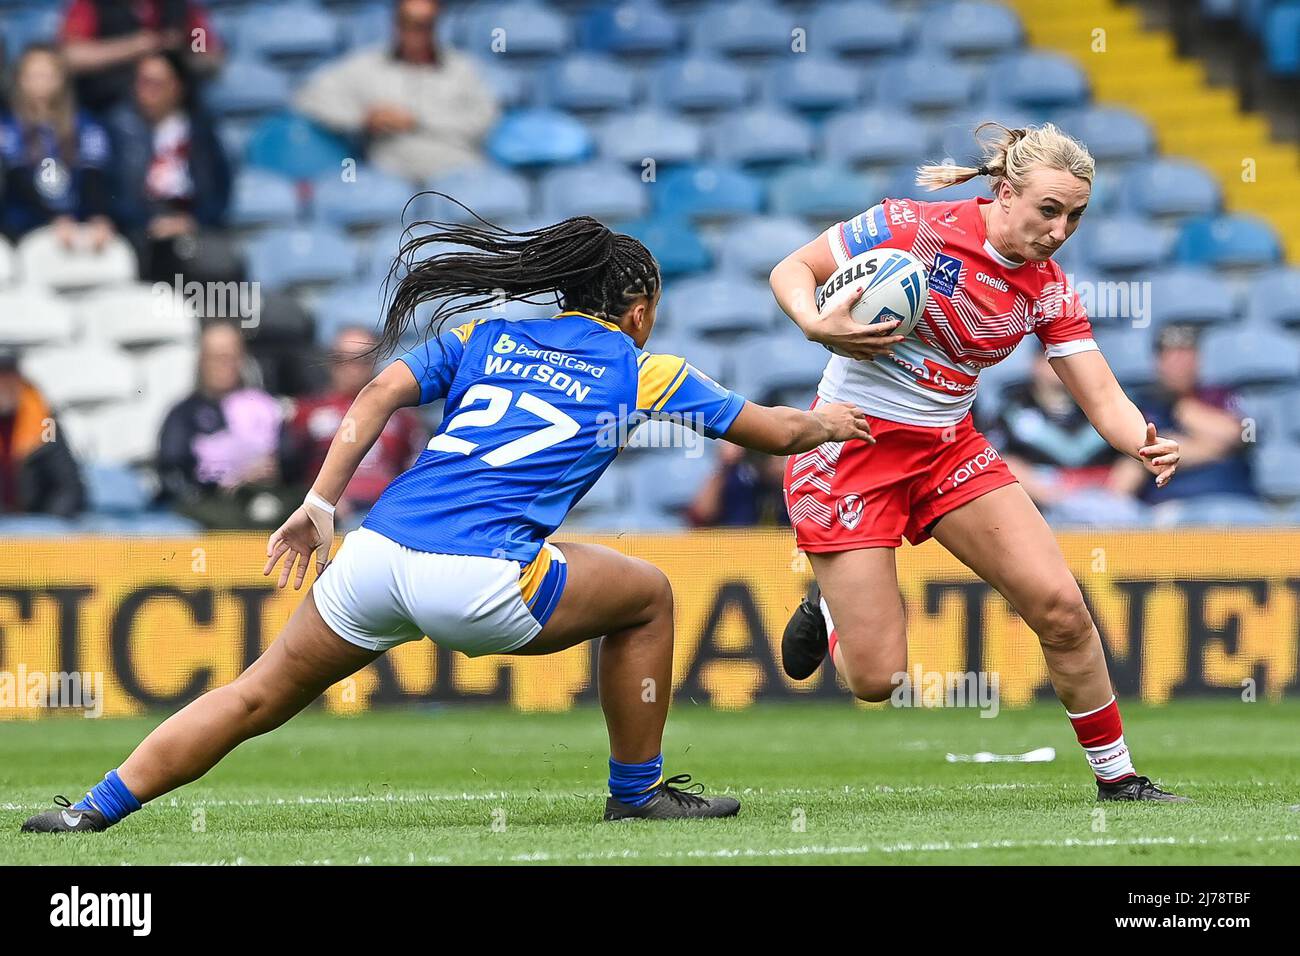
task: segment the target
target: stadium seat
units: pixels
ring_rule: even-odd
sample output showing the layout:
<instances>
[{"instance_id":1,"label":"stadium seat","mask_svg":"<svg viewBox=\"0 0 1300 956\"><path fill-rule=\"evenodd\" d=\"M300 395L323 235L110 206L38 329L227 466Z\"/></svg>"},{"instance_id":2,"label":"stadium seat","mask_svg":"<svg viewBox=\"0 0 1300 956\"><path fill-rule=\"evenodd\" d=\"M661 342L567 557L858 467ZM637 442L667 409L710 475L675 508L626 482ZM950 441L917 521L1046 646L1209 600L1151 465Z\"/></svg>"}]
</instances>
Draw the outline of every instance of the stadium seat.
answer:
<instances>
[{"instance_id":1,"label":"stadium seat","mask_svg":"<svg viewBox=\"0 0 1300 956\"><path fill-rule=\"evenodd\" d=\"M130 515L89 514L79 517L72 526L76 533L120 536L161 537L194 537L204 533L203 527L193 520L167 511L152 510Z\"/></svg>"},{"instance_id":2,"label":"stadium seat","mask_svg":"<svg viewBox=\"0 0 1300 956\"><path fill-rule=\"evenodd\" d=\"M689 163L699 160L703 152L703 134L699 127L675 114L653 109L646 109L637 112L616 115L604 124L598 138L602 155L606 158L645 169L646 160L653 160L656 166Z\"/></svg>"},{"instance_id":3,"label":"stadium seat","mask_svg":"<svg viewBox=\"0 0 1300 956\"><path fill-rule=\"evenodd\" d=\"M7 537L73 537L78 525L74 520L47 515L31 514L33 515L0 515L0 535Z\"/></svg>"},{"instance_id":4,"label":"stadium seat","mask_svg":"<svg viewBox=\"0 0 1300 956\"><path fill-rule=\"evenodd\" d=\"M1290 78L1300 76L1300 6L1290 5L1279 5L1267 12L1261 35L1270 71L1280 76Z\"/></svg>"},{"instance_id":5,"label":"stadium seat","mask_svg":"<svg viewBox=\"0 0 1300 956\"><path fill-rule=\"evenodd\" d=\"M516 62L504 62L499 58L492 57L484 59L480 59L476 65L487 86L496 97L500 106L507 110L517 110L523 107L534 105L535 93L535 68L521 66Z\"/></svg>"},{"instance_id":6,"label":"stadium seat","mask_svg":"<svg viewBox=\"0 0 1300 956\"><path fill-rule=\"evenodd\" d=\"M1110 272L1126 272L1150 268L1164 264L1173 250L1174 240L1172 235L1143 218L1124 215L1117 215L1092 221L1085 232L1079 236L1085 240L1083 250L1087 261L1097 268Z\"/></svg>"},{"instance_id":7,"label":"stadium seat","mask_svg":"<svg viewBox=\"0 0 1300 956\"><path fill-rule=\"evenodd\" d=\"M802 390L806 393L806 401L810 400L821 377L831 353L822 347L808 342L788 320L781 318L782 325L773 332L748 337L735 347L735 389L753 401L763 402L774 392Z\"/></svg>"},{"instance_id":8,"label":"stadium seat","mask_svg":"<svg viewBox=\"0 0 1300 956\"><path fill-rule=\"evenodd\" d=\"M248 142L245 158L248 165L278 173L294 180L311 179L327 173L341 171L343 161L359 154L343 139L299 115L287 112L265 117L253 130Z\"/></svg>"},{"instance_id":9,"label":"stadium seat","mask_svg":"<svg viewBox=\"0 0 1300 956\"><path fill-rule=\"evenodd\" d=\"M1179 235L1176 253L1180 262L1223 268L1255 268L1271 265L1280 261L1282 253L1276 232L1266 220L1252 215L1236 214L1216 217L1197 217L1185 222Z\"/></svg>"},{"instance_id":10,"label":"stadium seat","mask_svg":"<svg viewBox=\"0 0 1300 956\"><path fill-rule=\"evenodd\" d=\"M1156 378L1151 336L1143 329L1120 328L1113 330L1099 329L1095 330L1095 340L1118 381L1127 388L1143 387L1154 383Z\"/></svg>"},{"instance_id":11,"label":"stadium seat","mask_svg":"<svg viewBox=\"0 0 1300 956\"><path fill-rule=\"evenodd\" d=\"M528 181L510 170L486 165L458 170L433 179L428 183L428 188L454 198L480 216L490 221L520 219L530 215L533 203ZM418 215L438 220L465 223L473 222L473 216L462 207L437 197L422 197Z\"/></svg>"},{"instance_id":12,"label":"stadium seat","mask_svg":"<svg viewBox=\"0 0 1300 956\"><path fill-rule=\"evenodd\" d=\"M874 100L877 106L887 111L906 110L946 112L964 109L972 103L979 89L977 73L971 67L934 54L920 53L889 62L881 71L878 78Z\"/></svg>"},{"instance_id":13,"label":"stadium seat","mask_svg":"<svg viewBox=\"0 0 1300 956\"><path fill-rule=\"evenodd\" d=\"M814 164L793 167L776 175L769 184L769 205L773 214L802 217L820 223L848 218L870 207L884 195L883 180L833 164Z\"/></svg>"},{"instance_id":14,"label":"stadium seat","mask_svg":"<svg viewBox=\"0 0 1300 956\"><path fill-rule=\"evenodd\" d=\"M989 91L995 100L1007 102L1026 109L1051 110L1082 106L1090 96L1087 76L1073 60L1062 54L1035 50L1016 53L995 61L989 68L989 75L998 78Z\"/></svg>"},{"instance_id":15,"label":"stadium seat","mask_svg":"<svg viewBox=\"0 0 1300 956\"><path fill-rule=\"evenodd\" d=\"M232 227L254 227L275 224L287 224L297 218L299 209L298 192L293 181L279 174L266 170L252 168L241 171L235 176L228 219Z\"/></svg>"},{"instance_id":16,"label":"stadium seat","mask_svg":"<svg viewBox=\"0 0 1300 956\"><path fill-rule=\"evenodd\" d=\"M13 248L7 239L0 236L0 288L14 283L17 278L17 263Z\"/></svg>"},{"instance_id":17,"label":"stadium seat","mask_svg":"<svg viewBox=\"0 0 1300 956\"><path fill-rule=\"evenodd\" d=\"M854 2L836 2L817 4L809 22L808 41L812 49L828 49L840 55L875 55L901 52L910 42L911 30L908 20L888 4L871 0L854 0Z\"/></svg>"},{"instance_id":18,"label":"stadium seat","mask_svg":"<svg viewBox=\"0 0 1300 956\"><path fill-rule=\"evenodd\" d=\"M287 108L292 96L290 80L286 72L267 62L242 56L225 64L220 73L203 91L209 107L219 118L255 116Z\"/></svg>"},{"instance_id":19,"label":"stadium seat","mask_svg":"<svg viewBox=\"0 0 1300 956\"><path fill-rule=\"evenodd\" d=\"M583 47L616 55L659 55L668 53L680 46L681 36L680 25L675 17L653 2L624 2L615 4L598 6L588 11L578 23L579 42Z\"/></svg>"},{"instance_id":20,"label":"stadium seat","mask_svg":"<svg viewBox=\"0 0 1300 956\"><path fill-rule=\"evenodd\" d=\"M712 153L719 161L750 166L766 166L809 159L814 149L813 131L809 123L797 114L784 110L759 107L728 114L712 125Z\"/></svg>"},{"instance_id":21,"label":"stadium seat","mask_svg":"<svg viewBox=\"0 0 1300 956\"><path fill-rule=\"evenodd\" d=\"M2 43L5 62L11 64L17 60L25 48L36 43L53 43L57 41L62 20L62 13L58 8L42 10L32 9L6 12L0 25L0 43Z\"/></svg>"},{"instance_id":22,"label":"stadium seat","mask_svg":"<svg viewBox=\"0 0 1300 956\"><path fill-rule=\"evenodd\" d=\"M1004 4L963 0L943 7L933 16L926 18L926 25L919 35L923 44L951 56L986 55L1007 53L1021 44L1023 31L1018 16Z\"/></svg>"},{"instance_id":23,"label":"stadium seat","mask_svg":"<svg viewBox=\"0 0 1300 956\"><path fill-rule=\"evenodd\" d=\"M987 121L997 122L1010 129L1020 128L1034 122L1034 117L1027 111L1002 104L993 107L981 108L959 112L934 121L932 125L933 132L941 157L951 158L956 164L978 166L984 157L975 135L978 126ZM990 129L981 134L982 139L992 138L997 131Z\"/></svg>"},{"instance_id":24,"label":"stadium seat","mask_svg":"<svg viewBox=\"0 0 1300 956\"><path fill-rule=\"evenodd\" d=\"M317 218L325 222L345 227L374 226L400 222L404 208L417 189L407 181L362 164L353 170L353 177L345 182L339 171L323 175L314 181L312 190L314 211Z\"/></svg>"},{"instance_id":25,"label":"stadium seat","mask_svg":"<svg viewBox=\"0 0 1300 956\"><path fill-rule=\"evenodd\" d=\"M635 74L627 67L610 58L585 54L575 54L556 64L549 71L546 81L549 105L556 108L576 112L628 109L638 96L638 85Z\"/></svg>"},{"instance_id":26,"label":"stadium seat","mask_svg":"<svg viewBox=\"0 0 1300 956\"><path fill-rule=\"evenodd\" d=\"M1266 327L1237 327L1233 328L1217 328L1207 331L1198 344L1202 380L1206 385L1234 388L1245 386L1286 385L1300 382L1300 346L1286 334Z\"/></svg>"},{"instance_id":27,"label":"stadium seat","mask_svg":"<svg viewBox=\"0 0 1300 956\"><path fill-rule=\"evenodd\" d=\"M153 348L131 352L136 369L136 377L143 385L143 400L157 408L168 409L195 390L197 370L197 346L192 343L163 345Z\"/></svg>"},{"instance_id":28,"label":"stadium seat","mask_svg":"<svg viewBox=\"0 0 1300 956\"><path fill-rule=\"evenodd\" d=\"M637 456L634 460L633 485L633 499L670 513L680 512L689 506L714 467L714 457L711 453L697 454L700 448L709 448L706 443L695 448L696 453L692 454L690 449L659 449L657 454Z\"/></svg>"},{"instance_id":29,"label":"stadium seat","mask_svg":"<svg viewBox=\"0 0 1300 956\"><path fill-rule=\"evenodd\" d=\"M647 86L651 96L663 105L673 109L687 111L713 111L739 109L750 97L750 78L741 68L718 58L698 55L667 62L654 71Z\"/></svg>"},{"instance_id":30,"label":"stadium seat","mask_svg":"<svg viewBox=\"0 0 1300 956\"><path fill-rule=\"evenodd\" d=\"M624 224L621 231L640 240L656 258L665 279L705 271L712 263L711 253L687 220L660 217Z\"/></svg>"},{"instance_id":31,"label":"stadium seat","mask_svg":"<svg viewBox=\"0 0 1300 956\"><path fill-rule=\"evenodd\" d=\"M828 117L821 131L822 153L829 161L857 166L866 165L891 165L912 160L920 153L918 146L928 141L929 135L925 125L906 112L877 109L850 109Z\"/></svg>"},{"instance_id":32,"label":"stadium seat","mask_svg":"<svg viewBox=\"0 0 1300 956\"><path fill-rule=\"evenodd\" d=\"M497 162L514 167L532 167L573 163L586 159L591 153L593 145L591 136L579 121L564 113L542 109L527 109L511 113L501 120L488 138L487 151Z\"/></svg>"},{"instance_id":33,"label":"stadium seat","mask_svg":"<svg viewBox=\"0 0 1300 956\"><path fill-rule=\"evenodd\" d=\"M76 328L72 311L68 304L43 287L21 285L0 290L0 346L23 347L67 342L71 340Z\"/></svg>"},{"instance_id":34,"label":"stadium seat","mask_svg":"<svg viewBox=\"0 0 1300 956\"><path fill-rule=\"evenodd\" d=\"M1181 267L1150 274L1149 304L1152 310L1152 322L1161 325L1173 323L1221 324L1230 322L1240 314L1232 288L1205 270Z\"/></svg>"},{"instance_id":35,"label":"stadium seat","mask_svg":"<svg viewBox=\"0 0 1300 956\"><path fill-rule=\"evenodd\" d=\"M579 215L588 215L608 223L619 223L640 218L649 206L651 184L643 183L640 177L618 164L598 162L553 170L542 176L540 191L543 217L555 221Z\"/></svg>"},{"instance_id":36,"label":"stadium seat","mask_svg":"<svg viewBox=\"0 0 1300 956\"><path fill-rule=\"evenodd\" d=\"M1100 164L1126 162L1151 156L1155 148L1154 135L1148 122L1138 114L1125 108L1113 106L1094 106L1064 113L1057 118L1057 125L1066 132L1087 145L1089 151Z\"/></svg>"},{"instance_id":37,"label":"stadium seat","mask_svg":"<svg viewBox=\"0 0 1300 956\"><path fill-rule=\"evenodd\" d=\"M771 328L774 323L776 306L767 284L744 274L715 273L694 278L682 279L666 290L660 308L668 327L698 337L722 337Z\"/></svg>"},{"instance_id":38,"label":"stadium seat","mask_svg":"<svg viewBox=\"0 0 1300 956\"><path fill-rule=\"evenodd\" d=\"M316 317L315 326L315 342L322 347L327 347L341 330L352 325L372 330L378 330L383 325L384 301L381 287L373 282L360 283L339 285L331 288L318 299L313 310Z\"/></svg>"},{"instance_id":39,"label":"stadium seat","mask_svg":"<svg viewBox=\"0 0 1300 956\"><path fill-rule=\"evenodd\" d=\"M1278 268L1253 279L1249 288L1248 311L1253 322L1271 324L1291 329L1300 328L1300 268Z\"/></svg>"},{"instance_id":40,"label":"stadium seat","mask_svg":"<svg viewBox=\"0 0 1300 956\"><path fill-rule=\"evenodd\" d=\"M167 285L132 284L94 291L75 303L87 339L123 346L138 346L195 340L198 332L196 309Z\"/></svg>"},{"instance_id":41,"label":"stadium seat","mask_svg":"<svg viewBox=\"0 0 1300 956\"><path fill-rule=\"evenodd\" d=\"M24 354L21 367L24 375L37 385L51 404L57 408L78 404L127 400L136 397L137 377L132 363L125 353L116 348L102 345L35 348ZM75 369L77 374L68 374L70 369Z\"/></svg>"},{"instance_id":42,"label":"stadium seat","mask_svg":"<svg viewBox=\"0 0 1300 956\"><path fill-rule=\"evenodd\" d=\"M807 54L780 61L764 72L763 85L767 99L788 108L810 112L820 112L842 108L854 104L860 99L864 83L862 70L828 56Z\"/></svg>"},{"instance_id":43,"label":"stadium seat","mask_svg":"<svg viewBox=\"0 0 1300 956\"><path fill-rule=\"evenodd\" d=\"M792 33L796 25L794 18L786 9L762 0L735 0L735 2L712 3L693 15L692 42L697 49L709 49L731 56L777 55L790 53L792 48Z\"/></svg>"},{"instance_id":44,"label":"stadium seat","mask_svg":"<svg viewBox=\"0 0 1300 956\"><path fill-rule=\"evenodd\" d=\"M43 286L60 291L66 291L133 281L138 273L136 255L130 244L121 236L114 235L99 252L83 248L66 250L56 237L52 227L46 226L29 233L20 242L17 249L20 271L26 283Z\"/></svg>"},{"instance_id":45,"label":"stadium seat","mask_svg":"<svg viewBox=\"0 0 1300 956\"><path fill-rule=\"evenodd\" d=\"M685 216L702 219L711 218L731 218L756 213L762 205L762 187L758 180L737 168L718 164L702 164L676 168L660 174L656 196L657 212L662 216Z\"/></svg>"},{"instance_id":46,"label":"stadium seat","mask_svg":"<svg viewBox=\"0 0 1300 956\"><path fill-rule=\"evenodd\" d=\"M1154 159L1136 165L1125 175L1123 188L1128 209L1151 216L1164 217L1195 215L1212 215L1219 210L1222 200L1219 184L1214 175L1200 165L1190 161L1170 159Z\"/></svg>"},{"instance_id":47,"label":"stadium seat","mask_svg":"<svg viewBox=\"0 0 1300 956\"><path fill-rule=\"evenodd\" d=\"M1256 499L1240 495L1214 494L1173 500L1156 504L1151 510L1151 524L1155 527L1205 527L1266 526L1276 523L1276 515L1265 505Z\"/></svg>"},{"instance_id":48,"label":"stadium seat","mask_svg":"<svg viewBox=\"0 0 1300 956\"><path fill-rule=\"evenodd\" d=\"M101 463L92 463L82 468L83 479L86 486L88 501L92 510L102 513L134 513L146 509L150 502L150 494L137 474L129 468L120 465Z\"/></svg>"},{"instance_id":49,"label":"stadium seat","mask_svg":"<svg viewBox=\"0 0 1300 956\"><path fill-rule=\"evenodd\" d=\"M248 244L248 264L251 277L271 289L311 284L343 281L357 274L359 261L358 249L346 234L334 227L318 223L308 226L275 227L261 234Z\"/></svg>"},{"instance_id":50,"label":"stadium seat","mask_svg":"<svg viewBox=\"0 0 1300 956\"><path fill-rule=\"evenodd\" d=\"M806 224L797 218L781 217L753 217L730 224L722 234L720 242L722 269L766 279L771 270L780 260L809 241L809 230Z\"/></svg>"},{"instance_id":51,"label":"stadium seat","mask_svg":"<svg viewBox=\"0 0 1300 956\"><path fill-rule=\"evenodd\" d=\"M480 5L467 12L464 27L463 41L468 51L478 56L499 55L534 58L561 55L571 47L571 31L566 17L536 2L512 2Z\"/></svg>"},{"instance_id":52,"label":"stadium seat","mask_svg":"<svg viewBox=\"0 0 1300 956\"><path fill-rule=\"evenodd\" d=\"M1046 518L1051 526L1076 527L1136 528L1148 525L1151 520L1149 509L1136 499L1116 494L1100 488L1091 488L1074 491L1047 510Z\"/></svg>"},{"instance_id":53,"label":"stadium seat","mask_svg":"<svg viewBox=\"0 0 1300 956\"><path fill-rule=\"evenodd\" d=\"M249 11L239 20L237 44L241 56L252 55L283 60L323 59L336 51L340 44L340 25L337 19L314 4L292 1L263 5Z\"/></svg>"}]
</instances>

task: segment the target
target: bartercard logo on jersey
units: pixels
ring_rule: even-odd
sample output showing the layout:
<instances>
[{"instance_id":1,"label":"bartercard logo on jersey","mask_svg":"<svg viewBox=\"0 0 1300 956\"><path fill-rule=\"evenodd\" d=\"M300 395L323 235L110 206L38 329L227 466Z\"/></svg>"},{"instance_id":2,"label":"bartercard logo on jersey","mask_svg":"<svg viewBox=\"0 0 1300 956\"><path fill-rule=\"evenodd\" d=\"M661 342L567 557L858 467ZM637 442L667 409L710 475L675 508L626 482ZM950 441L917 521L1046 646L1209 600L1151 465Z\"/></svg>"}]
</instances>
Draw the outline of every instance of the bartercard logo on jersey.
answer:
<instances>
[{"instance_id":1,"label":"bartercard logo on jersey","mask_svg":"<svg viewBox=\"0 0 1300 956\"><path fill-rule=\"evenodd\" d=\"M493 347L493 351L499 354L508 354L513 352L516 347L515 341L507 334L503 333L499 337Z\"/></svg>"},{"instance_id":2,"label":"bartercard logo on jersey","mask_svg":"<svg viewBox=\"0 0 1300 956\"><path fill-rule=\"evenodd\" d=\"M864 507L864 501L859 494L849 494L840 498L837 503L837 514L839 522L848 530L853 530L860 522Z\"/></svg>"},{"instance_id":3,"label":"bartercard logo on jersey","mask_svg":"<svg viewBox=\"0 0 1300 956\"><path fill-rule=\"evenodd\" d=\"M963 263L961 259L941 253L937 253L929 277L929 287L931 291L939 293L946 297L951 297L955 292Z\"/></svg>"},{"instance_id":4,"label":"bartercard logo on jersey","mask_svg":"<svg viewBox=\"0 0 1300 956\"><path fill-rule=\"evenodd\" d=\"M976 274L976 280L1004 293L1009 291L1009 286L1007 282L1000 278L992 277L981 271Z\"/></svg>"}]
</instances>

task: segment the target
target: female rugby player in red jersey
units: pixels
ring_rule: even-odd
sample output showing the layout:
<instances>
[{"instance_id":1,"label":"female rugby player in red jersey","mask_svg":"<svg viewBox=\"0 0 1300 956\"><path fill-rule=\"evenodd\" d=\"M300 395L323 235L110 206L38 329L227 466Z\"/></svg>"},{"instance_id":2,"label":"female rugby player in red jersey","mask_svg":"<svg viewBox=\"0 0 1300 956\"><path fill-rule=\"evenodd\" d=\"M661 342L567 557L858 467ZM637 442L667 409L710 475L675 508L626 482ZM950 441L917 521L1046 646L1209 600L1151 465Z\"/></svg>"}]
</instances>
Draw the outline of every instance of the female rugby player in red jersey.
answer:
<instances>
[{"instance_id":1,"label":"female rugby player in red jersey","mask_svg":"<svg viewBox=\"0 0 1300 956\"><path fill-rule=\"evenodd\" d=\"M777 301L808 338L854 357L831 356L818 390L817 402L850 401L866 411L876 443L830 444L789 459L784 488L798 546L809 555L822 598L803 602L788 625L782 644L783 666L795 680L810 677L828 652L857 698L885 701L908 666L904 610L897 584L894 550L905 536L914 545L932 537L1003 595L1039 638L1050 676L1097 778L1099 799L1182 801L1134 771L1097 628L1048 525L988 440L973 427L971 411L979 370L1005 358L1030 331L1038 336L1054 369L1095 428L1113 447L1143 463L1161 487L1172 477L1180 457L1177 442L1160 437L1122 390L1093 340L1088 318L1052 256L1076 230L1090 197L1095 163L1085 147L1050 124L1019 130L984 123L996 131L980 168L931 165L918 169L918 185L937 189L987 175L993 197L941 203L890 198L808 242L774 267L769 280ZM897 321L861 327L841 310L820 319L814 291L851 258L877 246L911 251L930 268L928 303L913 336L891 335Z\"/></svg>"}]
</instances>

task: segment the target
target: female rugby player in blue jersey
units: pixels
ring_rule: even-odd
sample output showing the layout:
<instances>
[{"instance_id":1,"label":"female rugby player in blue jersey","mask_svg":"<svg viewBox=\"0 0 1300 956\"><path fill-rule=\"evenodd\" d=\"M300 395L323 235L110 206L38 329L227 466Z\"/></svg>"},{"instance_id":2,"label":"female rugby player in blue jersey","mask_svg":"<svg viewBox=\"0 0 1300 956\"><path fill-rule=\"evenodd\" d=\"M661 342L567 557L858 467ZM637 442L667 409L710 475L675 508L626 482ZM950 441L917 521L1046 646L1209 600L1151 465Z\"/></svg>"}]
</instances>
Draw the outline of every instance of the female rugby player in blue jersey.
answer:
<instances>
[{"instance_id":1,"label":"female rugby player in blue jersey","mask_svg":"<svg viewBox=\"0 0 1300 956\"><path fill-rule=\"evenodd\" d=\"M380 372L357 396L304 504L270 537L265 574L280 564L278 585L300 588L313 558L319 576L274 643L234 682L205 694L165 721L81 801L36 815L22 829L40 832L100 831L149 801L203 775L239 743L278 727L325 691L396 645L424 637L470 656L551 654L599 637L598 690L612 748L605 820L722 817L738 812L738 800L688 792L688 774L663 779L661 745L672 680L673 604L669 581L657 567L602 546L545 540L612 461L630 430L648 419L667 418L749 448L783 456L809 450L829 441L871 440L864 414L851 405L827 403L810 412L749 404L676 357L645 352L663 284L657 262L640 242L581 216L527 233L442 223L404 245L399 261L406 268L388 310L380 348L393 349L414 324L418 305L437 302L426 342ZM332 563L333 508L360 462L396 409L446 398L446 417L414 465L387 488L358 530L349 533ZM490 318L489 305L502 295L520 300L546 296L562 305L559 315L515 322ZM485 315L441 333L447 318L467 313ZM438 243L455 249L421 260L417 252ZM644 694L647 679L661 691Z\"/></svg>"}]
</instances>

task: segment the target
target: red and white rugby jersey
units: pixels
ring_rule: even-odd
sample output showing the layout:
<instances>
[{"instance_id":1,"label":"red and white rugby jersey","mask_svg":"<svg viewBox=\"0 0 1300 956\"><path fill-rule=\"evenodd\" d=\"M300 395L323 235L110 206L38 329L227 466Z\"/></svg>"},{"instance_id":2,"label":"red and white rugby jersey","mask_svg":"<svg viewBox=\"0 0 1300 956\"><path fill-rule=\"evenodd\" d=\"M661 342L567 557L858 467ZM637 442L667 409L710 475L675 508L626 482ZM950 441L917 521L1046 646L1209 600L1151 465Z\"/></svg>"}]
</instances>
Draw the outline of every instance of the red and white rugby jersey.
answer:
<instances>
[{"instance_id":1,"label":"red and white rugby jersey","mask_svg":"<svg viewBox=\"0 0 1300 956\"><path fill-rule=\"evenodd\" d=\"M875 247L894 248L910 251L929 267L929 294L924 314L914 333L892 347L896 357L879 356L874 362L831 356L818 389L821 400L852 402L876 417L920 426L945 426L961 421L972 407L979 370L1003 360L1030 331L1040 338L1049 357L1060 357L1097 348L1086 313L1055 261L1015 263L1000 255L988 241L979 206L993 200L980 198L951 202L929 202L890 198L824 233L838 265Z\"/></svg>"}]
</instances>

